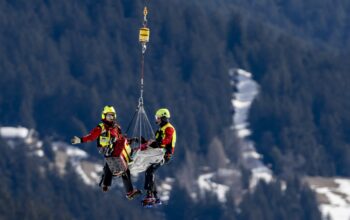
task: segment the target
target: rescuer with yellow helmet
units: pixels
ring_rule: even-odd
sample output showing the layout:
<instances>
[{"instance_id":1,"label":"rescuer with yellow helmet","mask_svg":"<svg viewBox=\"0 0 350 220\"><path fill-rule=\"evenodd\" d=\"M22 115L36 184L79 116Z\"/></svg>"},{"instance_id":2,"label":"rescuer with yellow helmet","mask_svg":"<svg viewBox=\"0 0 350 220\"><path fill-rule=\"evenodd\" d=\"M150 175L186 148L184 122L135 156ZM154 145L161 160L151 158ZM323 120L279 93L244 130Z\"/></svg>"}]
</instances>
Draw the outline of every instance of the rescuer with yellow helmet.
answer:
<instances>
[{"instance_id":1,"label":"rescuer with yellow helmet","mask_svg":"<svg viewBox=\"0 0 350 220\"><path fill-rule=\"evenodd\" d=\"M116 120L117 116L114 106L106 105L103 109L101 113L101 122L88 134L82 137L74 136L71 141L72 144L76 144L94 141L97 140L97 145L100 152L104 154L105 157L110 157L114 149L117 140L119 140L124 137L121 133L121 129ZM133 199L137 195L141 194L141 191L137 189L134 189L131 181L130 172L128 168L122 175L123 183L127 193L126 196L129 199ZM102 184L102 189L105 193L111 185L113 175L107 163L106 163L103 170L104 171L101 182Z\"/></svg>"},{"instance_id":2,"label":"rescuer with yellow helmet","mask_svg":"<svg viewBox=\"0 0 350 220\"><path fill-rule=\"evenodd\" d=\"M164 159L165 163L169 162L174 152L176 141L176 131L173 125L169 122L170 116L170 111L166 108L161 108L156 111L155 117L156 123L159 127L155 134L155 139L149 146L153 148L163 148L165 152ZM161 163L153 164L149 167L147 169L145 173L145 180L144 189L146 190L147 194L142 202L144 206L150 205L157 204L161 203L157 195L154 172L162 165L164 164L162 161Z\"/></svg>"},{"instance_id":3,"label":"rescuer with yellow helmet","mask_svg":"<svg viewBox=\"0 0 350 220\"><path fill-rule=\"evenodd\" d=\"M116 112L113 106L105 106L101 114L101 123L100 123L88 134L80 138L81 137L74 136L72 140L72 144L76 144L94 141L94 140L98 139L97 144L99 148L104 148L108 149L109 147L111 148L113 144L113 142L121 137L121 131L120 127L116 122L116 116L117 118Z\"/></svg>"}]
</instances>

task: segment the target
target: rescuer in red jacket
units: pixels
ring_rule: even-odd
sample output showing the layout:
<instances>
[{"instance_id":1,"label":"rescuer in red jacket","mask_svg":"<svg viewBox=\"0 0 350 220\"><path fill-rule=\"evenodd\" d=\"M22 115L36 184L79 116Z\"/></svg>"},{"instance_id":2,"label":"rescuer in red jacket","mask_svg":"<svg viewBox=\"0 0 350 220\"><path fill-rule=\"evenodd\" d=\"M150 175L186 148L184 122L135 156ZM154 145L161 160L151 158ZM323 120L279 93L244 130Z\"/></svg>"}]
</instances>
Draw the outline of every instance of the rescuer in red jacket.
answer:
<instances>
[{"instance_id":1,"label":"rescuer in red jacket","mask_svg":"<svg viewBox=\"0 0 350 220\"><path fill-rule=\"evenodd\" d=\"M157 195L154 172L161 166L165 163L169 162L174 152L176 141L176 131L172 124L169 122L170 114L169 110L165 108L161 108L155 113L156 122L159 127L155 134L155 140L149 146L153 148L160 148L164 149L165 154L164 155L164 162L153 164L149 167L147 169L145 173L145 180L144 189L146 190L147 194L142 203L145 206L151 206L156 204L160 204L161 202Z\"/></svg>"},{"instance_id":2,"label":"rescuer in red jacket","mask_svg":"<svg viewBox=\"0 0 350 220\"><path fill-rule=\"evenodd\" d=\"M97 146L100 152L106 157L111 156L115 146L116 141L122 138L121 130L120 126L116 123L116 112L113 106L105 106L102 112L101 117L102 122L97 125L90 133L82 137L75 136L71 139L72 144L76 144L94 141L97 140ZM129 168L122 175L123 182L126 192L126 196L128 199L132 199L136 196L142 193L141 191L133 188ZM104 172L102 178L101 182L103 191L106 192L111 185L113 175L107 163L106 163L103 169Z\"/></svg>"}]
</instances>

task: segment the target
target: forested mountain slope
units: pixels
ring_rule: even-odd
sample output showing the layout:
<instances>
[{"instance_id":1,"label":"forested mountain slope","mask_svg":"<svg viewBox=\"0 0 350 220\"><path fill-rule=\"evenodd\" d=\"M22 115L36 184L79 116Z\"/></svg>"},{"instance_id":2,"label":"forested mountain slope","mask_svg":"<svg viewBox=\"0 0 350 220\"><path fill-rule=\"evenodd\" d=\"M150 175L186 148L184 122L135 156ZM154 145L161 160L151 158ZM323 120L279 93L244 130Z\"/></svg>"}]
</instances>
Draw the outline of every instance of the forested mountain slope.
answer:
<instances>
[{"instance_id":1,"label":"forested mountain slope","mask_svg":"<svg viewBox=\"0 0 350 220\"><path fill-rule=\"evenodd\" d=\"M152 0L149 6L149 25L151 29L151 41L147 50L145 80L145 103L147 112L152 116L158 107L168 107L171 111L173 121L178 133L175 163L166 170L173 173L188 160L191 165L205 162L213 137L221 137L223 130L230 126L232 121L231 94L228 71L232 67L241 68L251 72L260 86L259 95L253 104L249 117L252 136L256 147L278 177L291 181L302 175L349 176L350 155L349 144L349 98L349 40L348 15L349 4L345 1L291 1L287 0L245 1L236 0L204 1L172 1ZM20 1L0 1L0 105L1 125L20 125L37 129L42 136L49 136L68 142L72 135L83 135L98 123L102 106L112 104L116 106L119 122L125 130L135 110L139 93L140 61L140 46L137 38L142 19L143 2L136 0L67 1L40 0ZM279 200L283 193L276 185L261 185L251 199L248 194L242 205L242 210L250 210L248 204L266 193L268 199L273 187L276 191L275 200ZM313 208L313 199L308 190L295 183L290 192L304 192ZM2 172L17 173L20 168L15 164L6 165ZM83 147L93 154L97 154L94 143ZM217 203L191 204L197 208L206 206L217 207ZM186 198L176 197L174 206L181 206ZM9 163L12 157L4 155L3 164ZM240 218L236 212L238 218L249 219L243 211ZM30 186L39 184L29 178ZM297 204L299 198L287 197ZM23 180L16 180L12 184L20 184ZM227 154L229 159L237 155ZM0 188L7 190L10 184ZM269 212L261 206L261 212ZM90 195L83 193L82 199ZM49 191L56 193L53 186ZM177 192L184 192L179 188Z\"/></svg>"}]
</instances>

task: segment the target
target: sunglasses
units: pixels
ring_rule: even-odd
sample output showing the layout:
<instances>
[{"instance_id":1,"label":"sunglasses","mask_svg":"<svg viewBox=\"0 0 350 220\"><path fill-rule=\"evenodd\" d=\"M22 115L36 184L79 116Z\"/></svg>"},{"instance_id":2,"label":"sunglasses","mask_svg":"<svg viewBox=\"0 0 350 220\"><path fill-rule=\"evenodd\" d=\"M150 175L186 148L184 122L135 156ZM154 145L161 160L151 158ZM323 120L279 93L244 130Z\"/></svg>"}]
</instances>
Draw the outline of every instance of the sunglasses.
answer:
<instances>
[{"instance_id":1,"label":"sunglasses","mask_svg":"<svg viewBox=\"0 0 350 220\"><path fill-rule=\"evenodd\" d=\"M155 114L155 120L160 120L161 118L156 116Z\"/></svg>"},{"instance_id":2,"label":"sunglasses","mask_svg":"<svg viewBox=\"0 0 350 220\"><path fill-rule=\"evenodd\" d=\"M115 119L115 115L113 114L106 114L106 118L107 120L111 120Z\"/></svg>"}]
</instances>

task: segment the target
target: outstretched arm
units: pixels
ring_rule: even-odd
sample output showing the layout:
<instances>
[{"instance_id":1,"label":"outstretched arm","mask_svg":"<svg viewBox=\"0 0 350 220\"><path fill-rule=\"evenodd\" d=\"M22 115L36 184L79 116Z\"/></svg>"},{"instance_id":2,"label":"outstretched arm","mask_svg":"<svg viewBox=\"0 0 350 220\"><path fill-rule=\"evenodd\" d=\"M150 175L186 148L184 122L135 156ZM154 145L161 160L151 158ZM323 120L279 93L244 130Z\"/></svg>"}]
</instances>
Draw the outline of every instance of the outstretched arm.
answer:
<instances>
[{"instance_id":1,"label":"outstretched arm","mask_svg":"<svg viewBox=\"0 0 350 220\"><path fill-rule=\"evenodd\" d=\"M83 143L86 142L90 142L96 140L100 135L102 130L101 127L98 126L96 127L88 134L81 138L81 142Z\"/></svg>"},{"instance_id":2,"label":"outstretched arm","mask_svg":"<svg viewBox=\"0 0 350 220\"><path fill-rule=\"evenodd\" d=\"M83 137L79 137L75 136L71 139L71 143L73 144L77 144L86 142L90 142L96 140L99 136L100 135L102 130L100 130L102 129L98 126L94 128L90 133Z\"/></svg>"}]
</instances>

